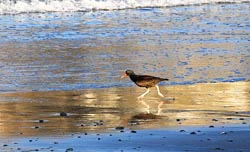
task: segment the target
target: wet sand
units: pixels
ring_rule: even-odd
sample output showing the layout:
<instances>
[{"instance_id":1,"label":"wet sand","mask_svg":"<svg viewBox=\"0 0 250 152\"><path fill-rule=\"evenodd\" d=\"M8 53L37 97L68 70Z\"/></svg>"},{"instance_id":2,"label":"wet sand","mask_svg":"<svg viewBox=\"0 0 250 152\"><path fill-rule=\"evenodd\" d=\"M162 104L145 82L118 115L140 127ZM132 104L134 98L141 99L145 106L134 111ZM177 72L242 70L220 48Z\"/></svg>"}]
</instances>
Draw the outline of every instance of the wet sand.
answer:
<instances>
[{"instance_id":1,"label":"wet sand","mask_svg":"<svg viewBox=\"0 0 250 152\"><path fill-rule=\"evenodd\" d=\"M226 83L207 83L190 85L170 86L159 86L162 92L167 98L160 98L154 88L142 101L135 98L146 90L136 87L126 88L90 89L86 90L18 93L4 93L0 94L0 121L0 142L2 151L250 151L250 145L250 82L230 82Z\"/></svg>"}]
</instances>

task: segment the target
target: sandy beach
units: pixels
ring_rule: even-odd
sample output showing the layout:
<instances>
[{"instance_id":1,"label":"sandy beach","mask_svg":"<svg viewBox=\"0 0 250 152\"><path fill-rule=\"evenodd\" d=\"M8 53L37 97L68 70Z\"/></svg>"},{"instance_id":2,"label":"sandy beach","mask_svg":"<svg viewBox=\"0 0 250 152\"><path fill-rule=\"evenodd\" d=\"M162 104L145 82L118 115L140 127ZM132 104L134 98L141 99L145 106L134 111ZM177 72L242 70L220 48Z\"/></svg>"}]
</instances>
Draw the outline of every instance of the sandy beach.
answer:
<instances>
[{"instance_id":1,"label":"sandy beach","mask_svg":"<svg viewBox=\"0 0 250 152\"><path fill-rule=\"evenodd\" d=\"M144 89L135 87L129 88L115 88L95 90L62 91L46 92L16 93L7 93L1 94L1 102L0 106L1 112L1 126L0 138L2 151L114 151L240 151L245 152L250 150L250 118L249 114L250 98L249 92L250 88L249 82L233 82L229 83L214 83L161 87L162 92L168 97L164 98L159 98L156 91L153 91L142 100L135 99Z\"/></svg>"},{"instance_id":2,"label":"sandy beach","mask_svg":"<svg viewBox=\"0 0 250 152\"><path fill-rule=\"evenodd\" d=\"M250 152L250 43L249 0L208 0L204 1L190 0L173 1L165 0L158 1L154 0L90 0L61 0L17 0L13 1L0 1L0 58L0 152L128 152L134 151L151 152ZM159 97L154 87L141 101L136 98L147 90L138 87L129 79L120 79L121 74L128 69L132 70L137 74L161 77L170 80L159 83L160 89L164 97Z\"/></svg>"}]
</instances>

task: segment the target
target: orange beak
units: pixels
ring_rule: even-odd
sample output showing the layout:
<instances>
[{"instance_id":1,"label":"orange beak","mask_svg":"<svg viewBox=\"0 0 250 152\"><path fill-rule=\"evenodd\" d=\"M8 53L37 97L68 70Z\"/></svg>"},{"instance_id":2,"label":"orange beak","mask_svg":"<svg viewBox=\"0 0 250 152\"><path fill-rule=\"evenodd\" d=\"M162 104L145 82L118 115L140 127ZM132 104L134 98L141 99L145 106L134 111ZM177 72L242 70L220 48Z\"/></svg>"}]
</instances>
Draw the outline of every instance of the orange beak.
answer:
<instances>
[{"instance_id":1,"label":"orange beak","mask_svg":"<svg viewBox=\"0 0 250 152\"><path fill-rule=\"evenodd\" d=\"M120 78L122 79L128 76L126 73L125 74L124 72Z\"/></svg>"}]
</instances>

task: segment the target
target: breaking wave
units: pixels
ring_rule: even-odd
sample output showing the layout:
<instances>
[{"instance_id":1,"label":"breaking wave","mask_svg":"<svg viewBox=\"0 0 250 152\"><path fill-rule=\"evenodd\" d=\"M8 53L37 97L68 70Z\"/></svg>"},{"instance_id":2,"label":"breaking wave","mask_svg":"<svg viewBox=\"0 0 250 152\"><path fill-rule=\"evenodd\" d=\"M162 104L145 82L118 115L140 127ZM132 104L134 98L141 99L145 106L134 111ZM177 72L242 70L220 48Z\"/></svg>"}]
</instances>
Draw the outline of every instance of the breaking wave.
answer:
<instances>
[{"instance_id":1,"label":"breaking wave","mask_svg":"<svg viewBox=\"0 0 250 152\"><path fill-rule=\"evenodd\" d=\"M167 7L185 5L195 5L215 3L235 3L250 2L250 0L2 0L0 3L0 14L11 14L28 13L32 13L36 12L40 13L45 12L68 12L85 11L102 10L106 10L129 9L133 8L154 7Z\"/></svg>"}]
</instances>

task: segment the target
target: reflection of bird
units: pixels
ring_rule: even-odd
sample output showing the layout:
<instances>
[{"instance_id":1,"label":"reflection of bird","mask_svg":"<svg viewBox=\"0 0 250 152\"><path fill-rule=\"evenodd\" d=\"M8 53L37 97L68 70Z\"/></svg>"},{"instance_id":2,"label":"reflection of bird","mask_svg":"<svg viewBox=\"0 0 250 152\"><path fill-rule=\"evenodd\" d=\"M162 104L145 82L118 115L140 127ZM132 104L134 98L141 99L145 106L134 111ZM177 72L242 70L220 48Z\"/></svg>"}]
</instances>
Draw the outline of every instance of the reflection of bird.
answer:
<instances>
[{"instance_id":1,"label":"reflection of bird","mask_svg":"<svg viewBox=\"0 0 250 152\"><path fill-rule=\"evenodd\" d=\"M137 75L131 70L126 70L126 71L121 77L121 78L125 78L125 77L129 76L132 81L138 86L140 87L144 87L148 90L137 98L140 99L144 97L148 92L149 94L150 89L148 88L152 87L156 87L157 89L158 95L162 97L164 97L161 92L160 93L159 86L157 84L162 81L167 81L168 79L161 78L147 75Z\"/></svg>"}]
</instances>

